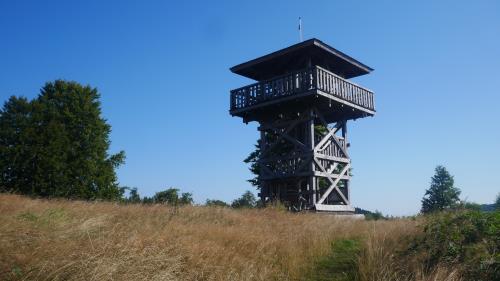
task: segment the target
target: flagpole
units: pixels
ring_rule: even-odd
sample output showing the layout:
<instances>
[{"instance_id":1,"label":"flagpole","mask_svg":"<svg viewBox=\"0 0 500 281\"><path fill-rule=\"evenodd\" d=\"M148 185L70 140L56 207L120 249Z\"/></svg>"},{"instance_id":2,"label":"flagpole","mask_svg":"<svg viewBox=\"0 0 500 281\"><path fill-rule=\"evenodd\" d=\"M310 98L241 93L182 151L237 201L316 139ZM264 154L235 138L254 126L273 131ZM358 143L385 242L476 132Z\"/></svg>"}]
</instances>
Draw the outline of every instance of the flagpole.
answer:
<instances>
[{"instance_id":1,"label":"flagpole","mask_svg":"<svg viewBox=\"0 0 500 281\"><path fill-rule=\"evenodd\" d=\"M301 43L303 41L302 28L302 21L300 16L299 19L299 38Z\"/></svg>"}]
</instances>

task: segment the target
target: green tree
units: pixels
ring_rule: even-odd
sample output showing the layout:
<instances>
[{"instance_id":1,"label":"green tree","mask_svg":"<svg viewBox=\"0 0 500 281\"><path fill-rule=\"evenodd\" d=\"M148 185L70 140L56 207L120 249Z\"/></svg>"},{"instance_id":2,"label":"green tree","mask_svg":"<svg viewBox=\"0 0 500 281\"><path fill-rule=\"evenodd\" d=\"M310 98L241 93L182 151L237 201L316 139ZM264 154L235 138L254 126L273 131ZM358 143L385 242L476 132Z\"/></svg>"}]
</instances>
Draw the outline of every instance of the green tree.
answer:
<instances>
[{"instance_id":1,"label":"green tree","mask_svg":"<svg viewBox=\"0 0 500 281\"><path fill-rule=\"evenodd\" d=\"M136 187L130 188L126 187L125 189L129 190L129 195L126 199L125 201L129 203L138 203L142 202L141 198Z\"/></svg>"},{"instance_id":2,"label":"green tree","mask_svg":"<svg viewBox=\"0 0 500 281\"><path fill-rule=\"evenodd\" d=\"M169 189L155 193L155 194L152 199L153 199L154 203L164 203L173 205L177 205L179 202L179 189L175 188L169 188Z\"/></svg>"},{"instance_id":3,"label":"green tree","mask_svg":"<svg viewBox=\"0 0 500 281\"><path fill-rule=\"evenodd\" d=\"M225 202L221 200L213 199L214 200L208 199L207 199L205 204L206 206L217 207L229 207L229 205Z\"/></svg>"},{"instance_id":4,"label":"green tree","mask_svg":"<svg viewBox=\"0 0 500 281\"><path fill-rule=\"evenodd\" d=\"M234 208L252 208L256 207L257 203L256 204L256 199L253 193L249 191L246 191L241 197L234 200L231 205Z\"/></svg>"},{"instance_id":5,"label":"green tree","mask_svg":"<svg viewBox=\"0 0 500 281\"><path fill-rule=\"evenodd\" d=\"M33 151L37 135L34 130L31 116L33 104L25 98L12 96L4 105L0 112L0 191L5 192L18 192L26 194L32 193L35 189L34 175L36 167L36 161L37 156Z\"/></svg>"},{"instance_id":6,"label":"green tree","mask_svg":"<svg viewBox=\"0 0 500 281\"><path fill-rule=\"evenodd\" d=\"M431 185L429 189L426 192L422 200L422 204L421 213L429 213L437 211L440 211L456 207L460 202L459 196L460 194L460 190L454 186L454 178L448 172L445 167L441 166L437 166L435 169L435 174L432 178Z\"/></svg>"},{"instance_id":7,"label":"green tree","mask_svg":"<svg viewBox=\"0 0 500 281\"><path fill-rule=\"evenodd\" d=\"M192 193L186 192L184 193L182 193L180 199L179 198L179 203L182 205L192 205L194 201L192 197Z\"/></svg>"},{"instance_id":8,"label":"green tree","mask_svg":"<svg viewBox=\"0 0 500 281\"><path fill-rule=\"evenodd\" d=\"M125 155L123 151L113 155L108 154L110 143L109 137L111 127L101 115L100 95L96 89L73 82L57 80L45 85L36 99L29 101L23 98L11 97L0 112L0 186L6 191L45 197L59 197L89 199L103 199L114 200L122 198L123 190L118 186L115 169L124 162Z\"/></svg>"},{"instance_id":9,"label":"green tree","mask_svg":"<svg viewBox=\"0 0 500 281\"><path fill-rule=\"evenodd\" d=\"M193 203L193 201L192 194L187 192L183 193L179 196L179 189L175 188L170 188L163 191L158 192L152 197L152 201L155 203L159 203L173 205L189 205ZM148 200L145 197L146 201Z\"/></svg>"},{"instance_id":10,"label":"green tree","mask_svg":"<svg viewBox=\"0 0 500 281\"><path fill-rule=\"evenodd\" d=\"M251 152L248 156L248 157L243 160L244 162L245 163L250 165L249 169L250 171L254 176L252 179L246 180L256 187L259 187L260 183L259 179L260 169L258 161L261 153L260 150L259 141L255 146L255 150Z\"/></svg>"},{"instance_id":11,"label":"green tree","mask_svg":"<svg viewBox=\"0 0 500 281\"><path fill-rule=\"evenodd\" d=\"M496 210L500 210L500 193L499 193L496 198L495 203L494 202L495 208Z\"/></svg>"}]
</instances>

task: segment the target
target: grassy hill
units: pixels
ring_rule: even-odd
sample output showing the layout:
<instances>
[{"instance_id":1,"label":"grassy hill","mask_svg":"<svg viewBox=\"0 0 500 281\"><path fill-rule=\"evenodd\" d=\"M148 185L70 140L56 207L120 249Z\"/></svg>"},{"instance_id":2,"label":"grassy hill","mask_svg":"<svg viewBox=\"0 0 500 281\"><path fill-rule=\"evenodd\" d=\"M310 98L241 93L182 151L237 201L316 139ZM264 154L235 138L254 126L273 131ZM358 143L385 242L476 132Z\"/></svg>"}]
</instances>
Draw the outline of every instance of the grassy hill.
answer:
<instances>
[{"instance_id":1,"label":"grassy hill","mask_svg":"<svg viewBox=\"0 0 500 281\"><path fill-rule=\"evenodd\" d=\"M380 221L350 220L329 215L308 213L294 214L271 208L265 209L237 210L215 207L187 206L176 208L163 205L130 205L102 202L88 202L57 200L38 200L12 195L0 195L0 280L461 280L460 267L443 264L427 270L414 259L406 259L401 255L423 231L424 218Z\"/></svg>"}]
</instances>

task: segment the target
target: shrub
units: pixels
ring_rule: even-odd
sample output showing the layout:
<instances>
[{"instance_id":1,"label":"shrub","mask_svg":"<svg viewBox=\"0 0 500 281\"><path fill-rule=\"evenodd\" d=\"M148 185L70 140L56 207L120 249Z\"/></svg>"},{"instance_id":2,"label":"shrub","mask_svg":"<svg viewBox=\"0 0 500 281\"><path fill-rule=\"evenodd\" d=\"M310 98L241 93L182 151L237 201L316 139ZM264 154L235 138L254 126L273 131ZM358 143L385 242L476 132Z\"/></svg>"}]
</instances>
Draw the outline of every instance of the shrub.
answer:
<instances>
[{"instance_id":1,"label":"shrub","mask_svg":"<svg viewBox=\"0 0 500 281\"><path fill-rule=\"evenodd\" d=\"M155 203L174 205L191 205L193 202L192 194L188 192L182 193L179 197L179 189L175 188L170 188L163 191L158 192L153 196L152 201ZM145 197L145 203L149 203L147 199Z\"/></svg>"},{"instance_id":2,"label":"shrub","mask_svg":"<svg viewBox=\"0 0 500 281\"><path fill-rule=\"evenodd\" d=\"M443 212L428 217L424 226L423 233L415 239L411 250L414 251L414 256L421 258L427 270L431 270L442 264L452 265L460 266L463 270L463 274L466 280L484 281L489 280L500 280L500 212L495 212L487 213L470 210L455 212Z\"/></svg>"},{"instance_id":3,"label":"shrub","mask_svg":"<svg viewBox=\"0 0 500 281\"><path fill-rule=\"evenodd\" d=\"M249 191L247 191L239 198L234 200L231 205L234 208L252 208L256 207L257 204L256 199L253 193Z\"/></svg>"},{"instance_id":4,"label":"shrub","mask_svg":"<svg viewBox=\"0 0 500 281\"><path fill-rule=\"evenodd\" d=\"M208 199L207 199L205 204L206 206L217 207L229 207L229 205L225 202L221 200L213 199L214 200Z\"/></svg>"}]
</instances>

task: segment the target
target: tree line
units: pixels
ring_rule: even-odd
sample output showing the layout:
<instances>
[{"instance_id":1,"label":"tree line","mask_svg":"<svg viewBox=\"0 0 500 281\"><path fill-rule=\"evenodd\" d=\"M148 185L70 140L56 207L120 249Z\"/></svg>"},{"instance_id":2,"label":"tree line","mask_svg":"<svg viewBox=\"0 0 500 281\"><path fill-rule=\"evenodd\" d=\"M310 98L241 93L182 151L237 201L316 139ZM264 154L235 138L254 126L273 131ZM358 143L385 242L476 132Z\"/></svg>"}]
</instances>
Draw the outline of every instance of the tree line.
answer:
<instances>
[{"instance_id":1,"label":"tree line","mask_svg":"<svg viewBox=\"0 0 500 281\"><path fill-rule=\"evenodd\" d=\"M120 201L127 203L154 204L166 204L175 206L184 205L192 205L194 201L191 193L187 192L182 192L177 188L169 188L163 191L157 192L151 197L143 196L142 198L139 194L137 188L130 188L126 187L123 189L128 190L128 196L126 196ZM255 208L259 206L257 199L251 191L246 191L238 198L233 200L231 204L229 204L224 201L217 199L207 199L203 205L213 207L221 207L244 208Z\"/></svg>"},{"instance_id":2,"label":"tree line","mask_svg":"<svg viewBox=\"0 0 500 281\"><path fill-rule=\"evenodd\" d=\"M188 192L181 192L176 188L171 188L158 192L151 197L141 197L136 188L120 187L117 180L116 169L125 161L125 152L121 151L115 154L109 154L111 125L103 118L99 90L90 86L85 86L73 81L55 80L44 85L36 98L29 100L24 97L11 96L0 110L0 192L7 192L39 197L53 197L90 200L108 200L132 203L156 203L178 205L194 204L192 194ZM206 204L212 206L253 207L257 206L255 196L248 190L239 198L228 204L220 200L207 200Z\"/></svg>"}]
</instances>

